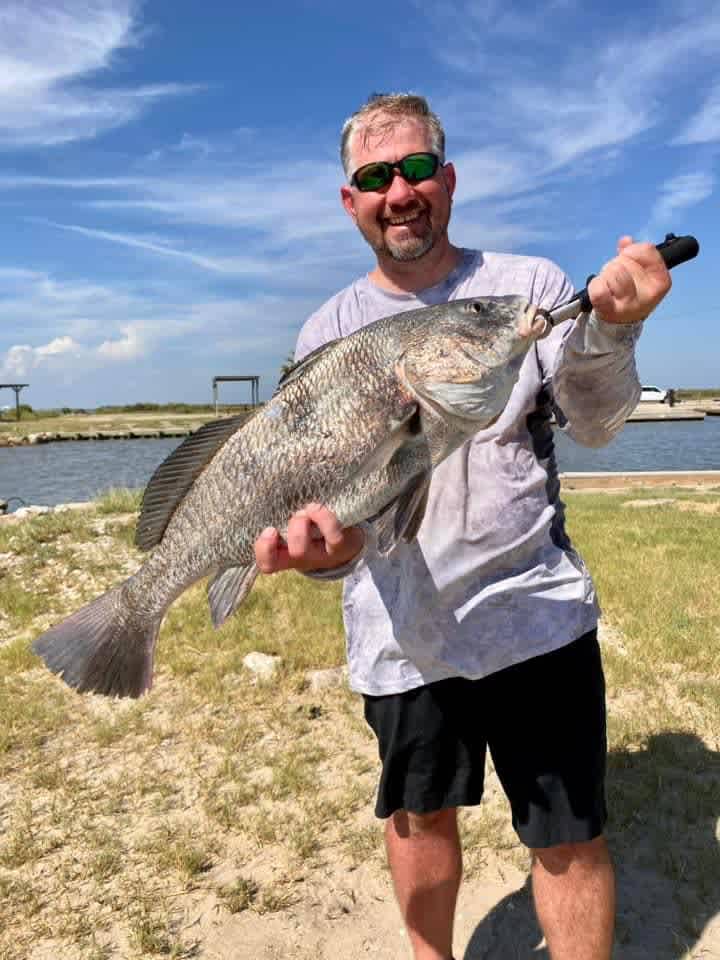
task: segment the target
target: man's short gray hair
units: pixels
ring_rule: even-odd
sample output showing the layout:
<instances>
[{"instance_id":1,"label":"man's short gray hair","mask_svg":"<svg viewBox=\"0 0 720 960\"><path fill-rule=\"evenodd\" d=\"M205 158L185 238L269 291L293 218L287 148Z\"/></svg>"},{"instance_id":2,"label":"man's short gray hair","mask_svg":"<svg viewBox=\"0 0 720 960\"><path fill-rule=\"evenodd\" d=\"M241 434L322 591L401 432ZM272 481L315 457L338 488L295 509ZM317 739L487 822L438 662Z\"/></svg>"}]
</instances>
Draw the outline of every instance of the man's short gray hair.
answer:
<instances>
[{"instance_id":1,"label":"man's short gray hair","mask_svg":"<svg viewBox=\"0 0 720 960\"><path fill-rule=\"evenodd\" d=\"M345 121L342 130L340 151L341 159L346 176L349 180L353 172L350 155L352 139L359 129L363 129L365 136L389 134L401 123L408 119L418 119L424 124L429 134L431 151L439 156L440 162L444 164L445 142L445 134L440 119L430 108L426 99L422 96L410 93L375 93L370 96L365 104Z\"/></svg>"}]
</instances>

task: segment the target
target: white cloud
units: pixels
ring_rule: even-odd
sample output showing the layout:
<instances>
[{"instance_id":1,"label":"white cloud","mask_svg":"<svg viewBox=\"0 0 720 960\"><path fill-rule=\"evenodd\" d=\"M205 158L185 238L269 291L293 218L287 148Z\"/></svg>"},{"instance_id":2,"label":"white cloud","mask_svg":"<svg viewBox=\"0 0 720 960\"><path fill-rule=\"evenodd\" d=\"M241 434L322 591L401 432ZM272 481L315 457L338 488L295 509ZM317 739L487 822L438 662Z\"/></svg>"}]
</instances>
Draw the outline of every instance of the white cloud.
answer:
<instances>
[{"instance_id":1,"label":"white cloud","mask_svg":"<svg viewBox=\"0 0 720 960\"><path fill-rule=\"evenodd\" d=\"M33 346L26 344L17 344L10 347L0 365L0 377L28 377L34 372L49 374L83 370L88 371L105 361L122 362L138 358L146 352L146 343L143 337L141 325L125 325L120 328L121 336L114 340L106 340L97 345L79 343L69 335L61 335L44 344Z\"/></svg>"},{"instance_id":2,"label":"white cloud","mask_svg":"<svg viewBox=\"0 0 720 960\"><path fill-rule=\"evenodd\" d=\"M26 269L0 267L0 292L3 286L7 288L19 284L23 284L27 282L38 278L42 276L38 271Z\"/></svg>"},{"instance_id":3,"label":"white cloud","mask_svg":"<svg viewBox=\"0 0 720 960\"><path fill-rule=\"evenodd\" d=\"M184 260L210 272L240 275L263 275L271 272L271 266L268 262L257 259L234 257L213 257L191 251L173 247L153 236L129 234L84 227L80 225L58 223L47 221L50 226L92 238L99 239L129 247L148 251L162 256Z\"/></svg>"},{"instance_id":4,"label":"white cloud","mask_svg":"<svg viewBox=\"0 0 720 960\"><path fill-rule=\"evenodd\" d=\"M45 396L39 403L53 403L66 384L77 383L76 391L95 389L122 395L127 379L143 366L146 383L153 384L157 376L170 382L177 367L175 389L186 390L188 380L209 384L212 375L227 369L261 374L264 393L276 382L280 359L290 351L302 321L318 303L314 297L271 295L217 298L186 295L182 290L153 289L145 281L141 291L64 281L41 272L19 269L0 271L0 307L5 322L0 333L0 380L30 380L34 397ZM21 343L14 339L21 328L25 332Z\"/></svg>"},{"instance_id":5,"label":"white cloud","mask_svg":"<svg viewBox=\"0 0 720 960\"><path fill-rule=\"evenodd\" d=\"M662 224L669 222L678 211L694 205L702 201L712 194L715 182L713 176L705 172L696 172L678 176L665 181L660 187L660 195L653 208L650 221Z\"/></svg>"},{"instance_id":6,"label":"white cloud","mask_svg":"<svg viewBox=\"0 0 720 960\"><path fill-rule=\"evenodd\" d=\"M530 155L523 156L519 150L509 154L509 150L498 147L482 147L477 149L462 151L452 158L458 174L458 187L455 199L456 205L462 205L478 199L497 198L528 189L536 182L537 174Z\"/></svg>"},{"instance_id":7,"label":"white cloud","mask_svg":"<svg viewBox=\"0 0 720 960\"><path fill-rule=\"evenodd\" d=\"M36 349L36 354L40 357L47 357L65 354L78 349L78 345L74 342L72 338L68 336L63 336L54 339L47 344Z\"/></svg>"},{"instance_id":8,"label":"white cloud","mask_svg":"<svg viewBox=\"0 0 720 960\"><path fill-rule=\"evenodd\" d=\"M521 12L492 0L449 0L422 10L434 26L431 53L452 69L471 75L454 94L439 99L433 104L445 120L451 143L469 144L479 140L525 163L536 179L559 169L568 170L590 156L627 144L671 114L671 97L663 95L671 77L694 78L716 65L720 43L720 9L717 4L676 5L650 25L630 14L615 24L611 37L602 27L593 33L588 13L577 20L584 32L582 43L568 44L566 39L573 28L572 11L563 3L536 4ZM713 100L693 128L696 137L717 129ZM537 53L528 53L527 31L534 33Z\"/></svg>"},{"instance_id":9,"label":"white cloud","mask_svg":"<svg viewBox=\"0 0 720 960\"><path fill-rule=\"evenodd\" d=\"M94 89L87 84L95 73L109 68L118 52L138 44L137 4L131 0L67 0L61 6L29 0L4 0L0 10L0 147L47 146L95 136L104 131L127 123L156 101L198 88L172 83L126 89Z\"/></svg>"},{"instance_id":10,"label":"white cloud","mask_svg":"<svg viewBox=\"0 0 720 960\"><path fill-rule=\"evenodd\" d=\"M141 329L136 325L127 325L121 328L122 337L116 340L105 340L97 348L97 355L113 360L126 360L135 358L143 354L145 350L145 343L141 333Z\"/></svg>"},{"instance_id":11,"label":"white cloud","mask_svg":"<svg viewBox=\"0 0 720 960\"><path fill-rule=\"evenodd\" d=\"M264 240L255 239L255 249L263 245L274 247L348 232L348 219L340 203L339 192L342 176L339 163L309 161L304 165L299 162L290 173L284 161L268 159L265 164L246 162L238 169L228 169L229 165L207 164L199 175L181 170L154 176L69 178L11 175L0 175L0 190L11 191L36 188L79 191L94 195L86 204L96 210L118 211L172 224L189 224L236 230L245 228L256 231ZM220 272L241 272L242 259L234 261L205 265ZM110 238L122 243L119 233ZM136 246L143 239L135 236ZM190 252L180 251L189 258Z\"/></svg>"},{"instance_id":12,"label":"white cloud","mask_svg":"<svg viewBox=\"0 0 720 960\"><path fill-rule=\"evenodd\" d=\"M276 238L280 243L347 230L347 218L338 199L341 174L338 164L311 163L304 167L298 164L290 175L283 162L274 167L270 161L264 170L251 167L230 174L221 169L209 171L205 176L187 177L181 175L146 178L130 188L131 197L93 201L92 206L97 209L140 211L172 222L231 228L251 228Z\"/></svg>"},{"instance_id":13,"label":"white cloud","mask_svg":"<svg viewBox=\"0 0 720 960\"><path fill-rule=\"evenodd\" d=\"M691 117L685 128L672 142L679 145L684 144L705 143L720 140L720 82L711 91L697 114Z\"/></svg>"},{"instance_id":14,"label":"white cloud","mask_svg":"<svg viewBox=\"0 0 720 960\"><path fill-rule=\"evenodd\" d=\"M0 368L0 374L3 378L8 377L25 377L32 371L52 363L54 359L60 356L70 356L76 359L82 352L82 348L70 336L60 336L46 344L35 347L25 344L10 347Z\"/></svg>"},{"instance_id":15,"label":"white cloud","mask_svg":"<svg viewBox=\"0 0 720 960\"><path fill-rule=\"evenodd\" d=\"M141 186L143 182L142 178L114 177L105 177L71 178L1 174L0 179L0 190L8 190L25 189L34 187L45 188L56 188L62 190L97 190L105 188L114 189L123 189Z\"/></svg>"},{"instance_id":16,"label":"white cloud","mask_svg":"<svg viewBox=\"0 0 720 960\"><path fill-rule=\"evenodd\" d=\"M34 351L32 347L28 345L13 345L7 352L0 368L0 375L3 380L11 380L15 378L21 378L26 376L29 370L33 368Z\"/></svg>"}]
</instances>

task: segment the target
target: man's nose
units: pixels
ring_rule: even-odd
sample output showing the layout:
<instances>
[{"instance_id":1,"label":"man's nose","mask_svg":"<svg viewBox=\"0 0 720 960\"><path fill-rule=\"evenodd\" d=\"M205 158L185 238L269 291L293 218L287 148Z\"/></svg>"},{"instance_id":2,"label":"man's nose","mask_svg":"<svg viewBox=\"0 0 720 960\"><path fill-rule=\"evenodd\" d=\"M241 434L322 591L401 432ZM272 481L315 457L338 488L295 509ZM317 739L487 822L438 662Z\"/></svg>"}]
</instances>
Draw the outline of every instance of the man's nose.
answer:
<instances>
[{"instance_id":1,"label":"man's nose","mask_svg":"<svg viewBox=\"0 0 720 960\"><path fill-rule=\"evenodd\" d=\"M394 176L388 188L386 196L386 201L391 204L402 204L412 199L414 195L412 186L405 180L397 169L394 172Z\"/></svg>"}]
</instances>

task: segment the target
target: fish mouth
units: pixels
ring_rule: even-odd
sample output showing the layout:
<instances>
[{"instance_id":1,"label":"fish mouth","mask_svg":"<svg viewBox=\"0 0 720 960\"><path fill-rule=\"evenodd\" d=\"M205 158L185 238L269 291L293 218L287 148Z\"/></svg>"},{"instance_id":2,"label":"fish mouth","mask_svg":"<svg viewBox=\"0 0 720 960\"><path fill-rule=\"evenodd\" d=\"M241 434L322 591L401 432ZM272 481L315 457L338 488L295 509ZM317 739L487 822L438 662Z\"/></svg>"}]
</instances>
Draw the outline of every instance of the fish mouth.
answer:
<instances>
[{"instance_id":1,"label":"fish mouth","mask_svg":"<svg viewBox=\"0 0 720 960\"><path fill-rule=\"evenodd\" d=\"M547 331L548 324L547 313L536 305L530 303L525 308L518 322L517 329L519 335L525 338L530 337L537 339L541 338Z\"/></svg>"},{"instance_id":2,"label":"fish mouth","mask_svg":"<svg viewBox=\"0 0 720 960\"><path fill-rule=\"evenodd\" d=\"M459 351L460 354L470 360L474 366L481 368L483 370L491 370L493 365L486 359L482 359L465 347L461 347ZM469 383L474 382L479 378L473 377L462 381Z\"/></svg>"}]
</instances>

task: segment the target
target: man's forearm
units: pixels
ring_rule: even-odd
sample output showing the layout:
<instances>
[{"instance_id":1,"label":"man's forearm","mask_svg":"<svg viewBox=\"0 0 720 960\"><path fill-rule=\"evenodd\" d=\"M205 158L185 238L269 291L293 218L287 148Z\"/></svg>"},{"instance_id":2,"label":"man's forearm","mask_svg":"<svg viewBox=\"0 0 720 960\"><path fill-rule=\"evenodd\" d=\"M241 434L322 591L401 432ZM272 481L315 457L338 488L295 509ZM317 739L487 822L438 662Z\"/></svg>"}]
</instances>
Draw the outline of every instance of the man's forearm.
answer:
<instances>
[{"instance_id":1,"label":"man's forearm","mask_svg":"<svg viewBox=\"0 0 720 960\"><path fill-rule=\"evenodd\" d=\"M579 443L593 447L599 447L609 442L622 427L637 404L641 390L635 362L635 345L642 330L643 322L623 325L605 323L596 313L580 315L559 349L552 378L555 403L565 419L564 428Z\"/></svg>"}]
</instances>

